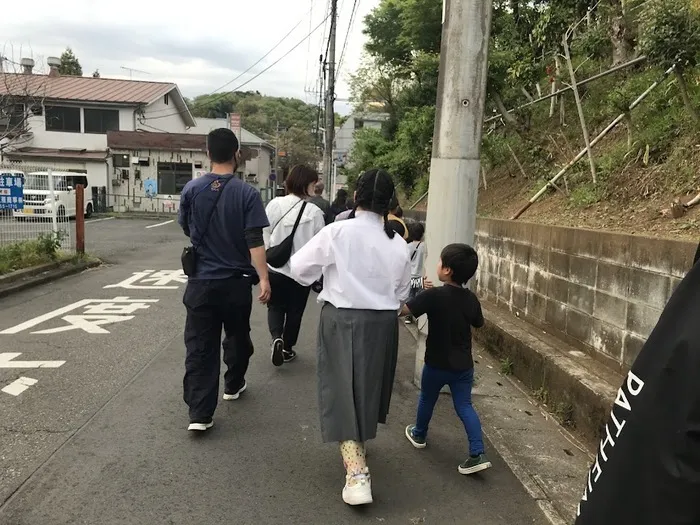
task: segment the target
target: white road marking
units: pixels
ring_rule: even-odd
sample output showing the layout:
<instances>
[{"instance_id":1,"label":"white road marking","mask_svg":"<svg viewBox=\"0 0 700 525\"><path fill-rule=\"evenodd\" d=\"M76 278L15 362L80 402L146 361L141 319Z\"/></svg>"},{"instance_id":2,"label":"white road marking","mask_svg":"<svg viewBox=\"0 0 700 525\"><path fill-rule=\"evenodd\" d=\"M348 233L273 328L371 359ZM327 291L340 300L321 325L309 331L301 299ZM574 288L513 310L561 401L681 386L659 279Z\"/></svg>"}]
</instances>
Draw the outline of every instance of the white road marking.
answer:
<instances>
[{"instance_id":1,"label":"white road marking","mask_svg":"<svg viewBox=\"0 0 700 525\"><path fill-rule=\"evenodd\" d=\"M24 377L19 378L2 389L2 392L15 396L19 395L30 387L38 382L38 380L32 378Z\"/></svg>"},{"instance_id":2,"label":"white road marking","mask_svg":"<svg viewBox=\"0 0 700 525\"><path fill-rule=\"evenodd\" d=\"M151 270L144 270L140 272L134 272L131 277L124 280L117 284L108 285L103 287L105 289L116 288L149 290L162 289L178 289L180 284L187 283L187 277L181 269L175 270L161 270L157 271ZM140 282L148 284L136 284ZM173 286L171 283L177 283Z\"/></svg>"},{"instance_id":3,"label":"white road marking","mask_svg":"<svg viewBox=\"0 0 700 525\"><path fill-rule=\"evenodd\" d=\"M144 228L149 229L154 228L166 225L174 222L174 220L170 220L164 222L152 225L147 226Z\"/></svg>"},{"instance_id":4,"label":"white road marking","mask_svg":"<svg viewBox=\"0 0 700 525\"><path fill-rule=\"evenodd\" d=\"M90 333L109 333L108 331L98 327L104 324L108 324L132 319L135 311L148 308L151 303L157 303L159 299L130 299L126 297L116 297L112 299L84 299L40 316L0 332L0 334L15 334L34 327L52 319L63 316L68 326L45 330L31 333L41 334L54 333L65 331L69 329L82 329ZM65 316L63 315L80 308L85 308L85 315L73 316L75 315ZM122 318L125 314L129 318Z\"/></svg>"},{"instance_id":5,"label":"white road marking","mask_svg":"<svg viewBox=\"0 0 700 525\"><path fill-rule=\"evenodd\" d=\"M106 218L94 219L85 221L85 224L95 223L104 221L113 220L116 218L114 217L108 217Z\"/></svg>"},{"instance_id":6,"label":"white road marking","mask_svg":"<svg viewBox=\"0 0 700 525\"><path fill-rule=\"evenodd\" d=\"M0 353L0 369L5 368L57 368L63 365L67 361L14 361L13 359L21 355L21 353Z\"/></svg>"}]
</instances>

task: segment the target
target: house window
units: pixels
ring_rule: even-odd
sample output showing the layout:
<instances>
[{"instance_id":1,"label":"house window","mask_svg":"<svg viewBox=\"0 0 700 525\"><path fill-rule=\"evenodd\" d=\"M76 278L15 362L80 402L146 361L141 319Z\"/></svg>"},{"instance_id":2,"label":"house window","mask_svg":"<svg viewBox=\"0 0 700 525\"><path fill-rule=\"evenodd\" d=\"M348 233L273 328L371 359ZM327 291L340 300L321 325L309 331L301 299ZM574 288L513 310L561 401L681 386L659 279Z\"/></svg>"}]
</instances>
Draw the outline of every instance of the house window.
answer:
<instances>
[{"instance_id":1,"label":"house window","mask_svg":"<svg viewBox=\"0 0 700 525\"><path fill-rule=\"evenodd\" d=\"M164 103L165 105L169 105L169 96L170 95L166 94L164 96Z\"/></svg>"},{"instance_id":2,"label":"house window","mask_svg":"<svg viewBox=\"0 0 700 525\"><path fill-rule=\"evenodd\" d=\"M85 133L105 134L108 131L119 131L119 110L89 109L84 109L85 129Z\"/></svg>"},{"instance_id":3,"label":"house window","mask_svg":"<svg viewBox=\"0 0 700 525\"><path fill-rule=\"evenodd\" d=\"M80 108L75 107L57 106L46 106L45 117L46 131L53 131L68 132L81 133L81 123Z\"/></svg>"},{"instance_id":4,"label":"house window","mask_svg":"<svg viewBox=\"0 0 700 525\"><path fill-rule=\"evenodd\" d=\"M26 127L26 116L24 104L18 103L20 104L9 104L4 108L0 108L0 129L12 132L23 131Z\"/></svg>"},{"instance_id":5,"label":"house window","mask_svg":"<svg viewBox=\"0 0 700 525\"><path fill-rule=\"evenodd\" d=\"M363 120L355 119L354 122L354 128L355 130L362 129L364 126L364 122Z\"/></svg>"},{"instance_id":6,"label":"house window","mask_svg":"<svg viewBox=\"0 0 700 525\"><path fill-rule=\"evenodd\" d=\"M157 167L158 173L158 193L164 195L179 195L184 187L193 177L193 169L191 163L177 163L159 162Z\"/></svg>"},{"instance_id":7,"label":"house window","mask_svg":"<svg viewBox=\"0 0 700 525\"><path fill-rule=\"evenodd\" d=\"M118 168L130 168L130 158L128 154L113 154L113 167Z\"/></svg>"}]
</instances>

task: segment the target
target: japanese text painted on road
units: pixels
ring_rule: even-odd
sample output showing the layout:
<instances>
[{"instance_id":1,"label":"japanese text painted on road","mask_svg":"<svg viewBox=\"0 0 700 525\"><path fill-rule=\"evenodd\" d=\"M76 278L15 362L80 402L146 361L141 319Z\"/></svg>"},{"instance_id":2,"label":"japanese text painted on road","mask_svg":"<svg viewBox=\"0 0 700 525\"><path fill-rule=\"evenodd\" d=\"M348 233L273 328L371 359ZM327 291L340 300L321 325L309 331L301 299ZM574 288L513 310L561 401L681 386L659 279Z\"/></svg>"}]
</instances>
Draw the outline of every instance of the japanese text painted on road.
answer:
<instances>
[{"instance_id":1,"label":"japanese text painted on road","mask_svg":"<svg viewBox=\"0 0 700 525\"><path fill-rule=\"evenodd\" d=\"M155 290L159 289L163 290L174 289L178 289L180 284L187 283L187 277L181 269L176 270L145 270L138 272L134 272L132 276L116 284L104 286L105 289L118 288L137 290Z\"/></svg>"},{"instance_id":2,"label":"japanese text painted on road","mask_svg":"<svg viewBox=\"0 0 700 525\"><path fill-rule=\"evenodd\" d=\"M19 210L24 208L23 189L23 180L21 176L12 174L13 175L0 173L0 210L7 209Z\"/></svg>"},{"instance_id":3,"label":"japanese text painted on road","mask_svg":"<svg viewBox=\"0 0 700 525\"><path fill-rule=\"evenodd\" d=\"M127 297L116 297L112 299L84 299L40 316L10 328L0 331L0 335L15 334L30 330L55 319L60 318L65 324L31 332L33 334L50 334L78 330L93 334L106 334L111 333L103 326L133 319L136 312L147 309L154 303L158 302L158 299L131 299Z\"/></svg>"}]
</instances>

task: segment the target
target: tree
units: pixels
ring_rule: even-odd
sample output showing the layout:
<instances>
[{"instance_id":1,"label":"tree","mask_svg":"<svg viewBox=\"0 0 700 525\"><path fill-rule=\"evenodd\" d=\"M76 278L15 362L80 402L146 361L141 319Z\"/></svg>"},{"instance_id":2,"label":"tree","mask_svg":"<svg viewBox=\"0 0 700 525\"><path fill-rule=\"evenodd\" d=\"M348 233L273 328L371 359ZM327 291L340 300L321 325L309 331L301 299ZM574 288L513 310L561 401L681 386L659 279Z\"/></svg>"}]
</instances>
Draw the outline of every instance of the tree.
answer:
<instances>
[{"instance_id":1,"label":"tree","mask_svg":"<svg viewBox=\"0 0 700 525\"><path fill-rule=\"evenodd\" d=\"M648 56L651 61L665 69L675 65L674 72L681 95L686 108L696 124L700 124L700 115L691 100L685 76L686 72L697 65L700 54L700 14L691 7L690 0L649 0L642 13L640 28L640 49Z\"/></svg>"},{"instance_id":2,"label":"tree","mask_svg":"<svg viewBox=\"0 0 700 525\"><path fill-rule=\"evenodd\" d=\"M101 77L100 73L98 69L97 69L93 72L92 77L95 78L99 78Z\"/></svg>"},{"instance_id":3,"label":"tree","mask_svg":"<svg viewBox=\"0 0 700 525\"><path fill-rule=\"evenodd\" d=\"M314 134L318 112L317 106L307 104L301 100L292 98L270 97L262 95L258 92L249 91L199 96L187 103L195 117L212 118L223 118L232 113L240 114L243 127L272 144L279 138L280 150L291 153L286 157L279 158L281 167L301 163L314 165L319 158L316 151L317 138Z\"/></svg>"},{"instance_id":4,"label":"tree","mask_svg":"<svg viewBox=\"0 0 700 525\"><path fill-rule=\"evenodd\" d=\"M10 150L24 141L23 137L30 129L30 118L35 114L41 114L45 89L45 85L32 82L31 76L18 74L16 70L7 70L8 64L12 67L17 63L11 60L4 63L5 71L0 73L0 158L4 152Z\"/></svg>"},{"instance_id":5,"label":"tree","mask_svg":"<svg viewBox=\"0 0 700 525\"><path fill-rule=\"evenodd\" d=\"M67 47L60 58L61 63L59 67L59 71L61 75L74 76L83 76L83 71L78 59L70 47Z\"/></svg>"}]
</instances>

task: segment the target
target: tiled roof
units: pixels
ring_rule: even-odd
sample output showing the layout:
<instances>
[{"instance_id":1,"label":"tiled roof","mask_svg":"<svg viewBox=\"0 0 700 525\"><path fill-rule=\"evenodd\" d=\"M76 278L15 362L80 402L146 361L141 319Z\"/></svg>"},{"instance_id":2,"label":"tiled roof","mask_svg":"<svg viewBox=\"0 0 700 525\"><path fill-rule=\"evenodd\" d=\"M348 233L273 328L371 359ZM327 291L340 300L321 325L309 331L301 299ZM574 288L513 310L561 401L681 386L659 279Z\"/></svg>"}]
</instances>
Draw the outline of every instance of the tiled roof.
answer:
<instances>
[{"instance_id":1,"label":"tiled roof","mask_svg":"<svg viewBox=\"0 0 700 525\"><path fill-rule=\"evenodd\" d=\"M138 104L147 104L175 89L176 85L171 83L125 80L87 77L67 76L50 77L46 75L30 74L2 73L0 81L0 95L27 96L45 99Z\"/></svg>"},{"instance_id":2,"label":"tiled roof","mask_svg":"<svg viewBox=\"0 0 700 525\"><path fill-rule=\"evenodd\" d=\"M56 149L44 148L27 147L9 151L4 154L10 158L20 158L24 157L31 158L49 158L89 160L105 160L107 156L107 151L101 150L76 150Z\"/></svg>"},{"instance_id":3,"label":"tiled roof","mask_svg":"<svg viewBox=\"0 0 700 525\"><path fill-rule=\"evenodd\" d=\"M150 132L128 131L107 131L107 141L109 149L122 150L141 150L146 149L172 151L191 150L206 151L206 135Z\"/></svg>"}]
</instances>

